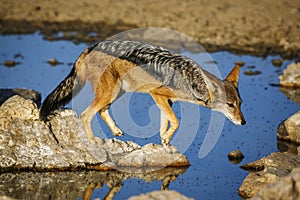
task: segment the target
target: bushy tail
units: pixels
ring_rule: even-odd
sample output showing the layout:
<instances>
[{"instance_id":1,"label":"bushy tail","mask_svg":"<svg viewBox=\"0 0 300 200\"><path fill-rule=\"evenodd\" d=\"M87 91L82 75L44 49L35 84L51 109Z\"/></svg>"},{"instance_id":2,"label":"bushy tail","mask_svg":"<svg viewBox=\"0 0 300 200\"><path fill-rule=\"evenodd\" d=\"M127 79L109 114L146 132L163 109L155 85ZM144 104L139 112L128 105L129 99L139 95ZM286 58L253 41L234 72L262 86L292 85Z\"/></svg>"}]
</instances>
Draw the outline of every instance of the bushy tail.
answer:
<instances>
[{"instance_id":1,"label":"bushy tail","mask_svg":"<svg viewBox=\"0 0 300 200\"><path fill-rule=\"evenodd\" d=\"M88 52L87 50L82 53L77 60L74 65L70 73L52 92L47 96L42 105L40 111L40 119L44 121L47 121L47 116L53 111L57 109L61 106L63 106L70 102L73 97L81 90L84 85L86 81L85 72L84 66L81 66L83 61L85 57Z\"/></svg>"}]
</instances>

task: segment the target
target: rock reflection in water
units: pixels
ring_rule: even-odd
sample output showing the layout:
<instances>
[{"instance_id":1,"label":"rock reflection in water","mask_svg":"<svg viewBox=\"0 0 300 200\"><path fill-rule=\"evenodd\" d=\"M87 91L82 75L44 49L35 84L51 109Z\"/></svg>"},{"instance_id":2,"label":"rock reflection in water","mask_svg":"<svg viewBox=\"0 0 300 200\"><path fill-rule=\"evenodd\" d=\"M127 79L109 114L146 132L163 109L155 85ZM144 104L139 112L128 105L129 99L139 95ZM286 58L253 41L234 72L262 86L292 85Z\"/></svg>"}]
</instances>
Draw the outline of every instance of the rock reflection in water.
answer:
<instances>
[{"instance_id":1,"label":"rock reflection in water","mask_svg":"<svg viewBox=\"0 0 300 200\"><path fill-rule=\"evenodd\" d=\"M174 181L179 175L184 173L187 168L164 168L156 171L152 169L132 169L131 172L139 172L143 171L145 173L135 173L114 171L110 172L89 171L73 172L52 172L36 173L32 172L10 173L6 173L0 174L0 199L4 198L23 199L76 199L81 198L85 200L91 199L93 193L96 188L100 188L104 186L104 184L108 186L109 190L101 199L112 199L116 193L122 189L123 183L126 179L135 178L141 179L147 182L158 181L162 181L161 190L165 190L168 189L170 183Z\"/></svg>"},{"instance_id":2,"label":"rock reflection in water","mask_svg":"<svg viewBox=\"0 0 300 200\"><path fill-rule=\"evenodd\" d=\"M299 104L300 106L300 88L286 87L279 87L280 91L288 98L293 101Z\"/></svg>"}]
</instances>

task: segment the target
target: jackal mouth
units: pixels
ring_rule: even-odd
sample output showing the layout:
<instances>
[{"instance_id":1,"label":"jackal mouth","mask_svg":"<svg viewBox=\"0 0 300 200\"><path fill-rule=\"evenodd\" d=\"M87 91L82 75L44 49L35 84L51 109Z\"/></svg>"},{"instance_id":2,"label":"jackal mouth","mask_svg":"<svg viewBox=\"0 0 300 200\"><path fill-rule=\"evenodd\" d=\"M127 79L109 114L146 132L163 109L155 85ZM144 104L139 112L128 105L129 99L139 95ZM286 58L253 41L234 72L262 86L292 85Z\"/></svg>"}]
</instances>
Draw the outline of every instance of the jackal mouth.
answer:
<instances>
[{"instance_id":1,"label":"jackal mouth","mask_svg":"<svg viewBox=\"0 0 300 200\"><path fill-rule=\"evenodd\" d=\"M245 119L244 118L241 122L241 125L245 125L246 123Z\"/></svg>"},{"instance_id":2,"label":"jackal mouth","mask_svg":"<svg viewBox=\"0 0 300 200\"><path fill-rule=\"evenodd\" d=\"M235 120L229 119L231 121L236 125L245 125L246 123L247 122L243 119L239 120L233 119Z\"/></svg>"},{"instance_id":3,"label":"jackal mouth","mask_svg":"<svg viewBox=\"0 0 300 200\"><path fill-rule=\"evenodd\" d=\"M246 123L246 121L242 115L241 118L242 119L238 119L230 115L226 115L225 113L225 115L230 121L236 125L245 125Z\"/></svg>"}]
</instances>

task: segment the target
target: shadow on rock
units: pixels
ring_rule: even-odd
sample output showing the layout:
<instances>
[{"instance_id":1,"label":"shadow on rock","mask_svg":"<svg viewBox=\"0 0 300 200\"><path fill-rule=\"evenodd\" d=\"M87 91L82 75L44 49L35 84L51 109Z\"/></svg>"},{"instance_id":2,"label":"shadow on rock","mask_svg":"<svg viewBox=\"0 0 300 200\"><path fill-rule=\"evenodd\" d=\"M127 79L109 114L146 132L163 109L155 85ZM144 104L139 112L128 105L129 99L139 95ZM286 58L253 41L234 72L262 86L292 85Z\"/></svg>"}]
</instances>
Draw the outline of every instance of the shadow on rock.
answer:
<instances>
[{"instance_id":1,"label":"shadow on rock","mask_svg":"<svg viewBox=\"0 0 300 200\"><path fill-rule=\"evenodd\" d=\"M287 87L279 87L280 91L288 98L292 101L293 101L300 105L300 86L299 88Z\"/></svg>"},{"instance_id":2,"label":"shadow on rock","mask_svg":"<svg viewBox=\"0 0 300 200\"><path fill-rule=\"evenodd\" d=\"M26 99L30 99L36 103L38 105L42 104L41 103L41 94L38 92L34 90L31 90L16 88L12 89L0 89L0 106L7 100L11 97L15 95L17 95L21 97Z\"/></svg>"}]
</instances>

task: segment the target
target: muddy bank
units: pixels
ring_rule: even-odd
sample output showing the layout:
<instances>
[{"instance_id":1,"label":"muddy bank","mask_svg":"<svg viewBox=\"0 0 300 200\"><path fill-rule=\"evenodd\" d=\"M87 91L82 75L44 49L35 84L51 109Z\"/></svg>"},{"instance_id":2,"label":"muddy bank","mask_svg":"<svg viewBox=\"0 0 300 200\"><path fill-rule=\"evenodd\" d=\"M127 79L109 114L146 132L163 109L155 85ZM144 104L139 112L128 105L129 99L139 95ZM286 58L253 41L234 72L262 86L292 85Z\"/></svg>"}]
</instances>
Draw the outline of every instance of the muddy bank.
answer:
<instances>
[{"instance_id":1,"label":"muddy bank","mask_svg":"<svg viewBox=\"0 0 300 200\"><path fill-rule=\"evenodd\" d=\"M159 1L148 1L142 0L138 2L129 0L121 2L104 0L100 2L95 0L89 1L83 1L75 0L71 3L67 1L40 1L34 0L24 1L20 0L8 2L1 0L2 8L0 12L0 28L1 32L6 34L17 33L24 33L33 32L39 30L49 39L70 39L76 42L85 42L89 44L100 39L104 39L117 33L124 30L128 30L135 27L160 27L169 28L180 32L186 34L196 40L201 44L209 51L214 51L227 50L240 53L245 53L263 56L272 53L278 53L285 57L291 58L299 56L300 44L300 2L296 0L285 2L281 1L271 2L266 0L253 3L245 0L234 2L229 0L223 1L218 0L208 1L203 0L199 1L185 1L183 2L174 0L165 2ZM160 39L164 40L163 35Z\"/></svg>"}]
</instances>

